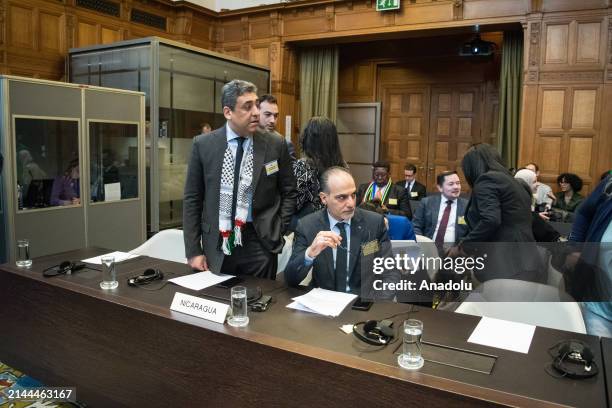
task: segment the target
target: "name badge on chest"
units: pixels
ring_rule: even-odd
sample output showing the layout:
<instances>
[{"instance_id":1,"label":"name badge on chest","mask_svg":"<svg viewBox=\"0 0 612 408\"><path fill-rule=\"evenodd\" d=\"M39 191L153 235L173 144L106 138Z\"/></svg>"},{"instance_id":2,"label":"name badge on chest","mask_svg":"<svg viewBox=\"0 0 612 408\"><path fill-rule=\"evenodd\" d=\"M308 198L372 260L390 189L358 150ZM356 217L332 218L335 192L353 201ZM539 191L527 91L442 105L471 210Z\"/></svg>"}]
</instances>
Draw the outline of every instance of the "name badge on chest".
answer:
<instances>
[{"instance_id":1,"label":"name badge on chest","mask_svg":"<svg viewBox=\"0 0 612 408\"><path fill-rule=\"evenodd\" d=\"M269 176L278 172L279 170L278 161L276 160L272 160L274 161L269 162L264 165L265 167L266 172L267 176Z\"/></svg>"}]
</instances>

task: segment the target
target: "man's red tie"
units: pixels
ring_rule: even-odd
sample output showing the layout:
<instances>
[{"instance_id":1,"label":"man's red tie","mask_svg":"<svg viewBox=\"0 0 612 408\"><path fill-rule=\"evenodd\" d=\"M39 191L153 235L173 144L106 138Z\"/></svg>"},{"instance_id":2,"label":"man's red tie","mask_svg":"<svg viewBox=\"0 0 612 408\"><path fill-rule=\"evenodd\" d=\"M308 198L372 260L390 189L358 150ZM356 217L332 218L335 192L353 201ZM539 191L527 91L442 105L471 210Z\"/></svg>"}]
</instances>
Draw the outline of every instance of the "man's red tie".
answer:
<instances>
[{"instance_id":1,"label":"man's red tie","mask_svg":"<svg viewBox=\"0 0 612 408\"><path fill-rule=\"evenodd\" d=\"M447 200L443 215L435 238L435 242L437 246L441 246L444 242L444 239L449 219L451 211L451 207L453 202L452 200Z\"/></svg>"}]
</instances>

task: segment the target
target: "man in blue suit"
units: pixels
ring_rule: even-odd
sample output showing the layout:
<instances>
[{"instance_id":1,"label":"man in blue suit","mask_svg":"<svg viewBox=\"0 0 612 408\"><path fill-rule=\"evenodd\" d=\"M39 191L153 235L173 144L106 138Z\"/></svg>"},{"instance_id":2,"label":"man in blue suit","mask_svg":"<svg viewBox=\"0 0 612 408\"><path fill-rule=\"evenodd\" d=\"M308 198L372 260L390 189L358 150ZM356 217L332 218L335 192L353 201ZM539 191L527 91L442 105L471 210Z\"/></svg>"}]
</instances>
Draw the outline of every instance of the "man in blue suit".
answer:
<instances>
[{"instance_id":1,"label":"man in blue suit","mask_svg":"<svg viewBox=\"0 0 612 408\"><path fill-rule=\"evenodd\" d=\"M431 238L440 247L446 243L455 243L467 233L468 229L464 216L468 200L460 197L461 189L461 183L456 171L448 171L442 173L437 176L437 187L440 192L440 196L432 195L423 198L413 217L413 222L414 230L417 235L422 235Z\"/></svg>"}]
</instances>

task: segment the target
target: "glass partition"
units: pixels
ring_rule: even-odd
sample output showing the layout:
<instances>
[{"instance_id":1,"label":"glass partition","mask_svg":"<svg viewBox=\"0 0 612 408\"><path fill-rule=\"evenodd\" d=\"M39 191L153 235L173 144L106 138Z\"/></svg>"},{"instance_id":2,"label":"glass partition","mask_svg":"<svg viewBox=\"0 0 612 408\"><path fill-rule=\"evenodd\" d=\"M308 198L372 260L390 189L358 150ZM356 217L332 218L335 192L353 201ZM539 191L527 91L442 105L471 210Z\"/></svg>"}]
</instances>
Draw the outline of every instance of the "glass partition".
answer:
<instances>
[{"instance_id":1,"label":"glass partition","mask_svg":"<svg viewBox=\"0 0 612 408\"><path fill-rule=\"evenodd\" d=\"M78 134L78 120L70 120L27 117L14 117L14 126L17 187L17 206L19 210L59 206L80 205L79 149Z\"/></svg>"},{"instance_id":2,"label":"glass partition","mask_svg":"<svg viewBox=\"0 0 612 408\"><path fill-rule=\"evenodd\" d=\"M113 201L138 197L138 125L130 123L114 123L89 121L89 134L91 169L90 168L91 202Z\"/></svg>"}]
</instances>

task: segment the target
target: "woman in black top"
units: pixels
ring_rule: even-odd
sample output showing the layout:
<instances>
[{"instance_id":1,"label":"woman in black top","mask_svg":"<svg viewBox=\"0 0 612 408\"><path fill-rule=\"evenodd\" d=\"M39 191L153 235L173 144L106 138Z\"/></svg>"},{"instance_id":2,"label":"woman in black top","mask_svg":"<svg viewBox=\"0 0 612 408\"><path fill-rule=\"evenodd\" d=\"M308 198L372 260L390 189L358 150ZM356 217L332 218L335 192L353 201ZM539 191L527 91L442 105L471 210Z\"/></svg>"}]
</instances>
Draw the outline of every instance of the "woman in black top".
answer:
<instances>
[{"instance_id":1,"label":"woman in black top","mask_svg":"<svg viewBox=\"0 0 612 408\"><path fill-rule=\"evenodd\" d=\"M318 116L310 119L300 138L300 144L302 156L299 160L295 161L293 166L297 184L298 193L296 214L299 218L324 207L319 198L320 186L319 177L327 168L335 166L347 167L341 152L336 127L332 121L325 117Z\"/></svg>"},{"instance_id":2,"label":"woman in black top","mask_svg":"<svg viewBox=\"0 0 612 408\"><path fill-rule=\"evenodd\" d=\"M493 146L486 144L477 144L468 149L462 161L462 166L465 177L472 190L471 197L466 210L466 220L470 231L459 242L458 247L475 256L486 256L485 269L474 272L478 280L483 281L497 278L536 281L543 281L545 277L535 244L532 229L531 195L523 185L513 178L502 162L500 155ZM452 248L451 255L460 254L460 249Z\"/></svg>"}]
</instances>

